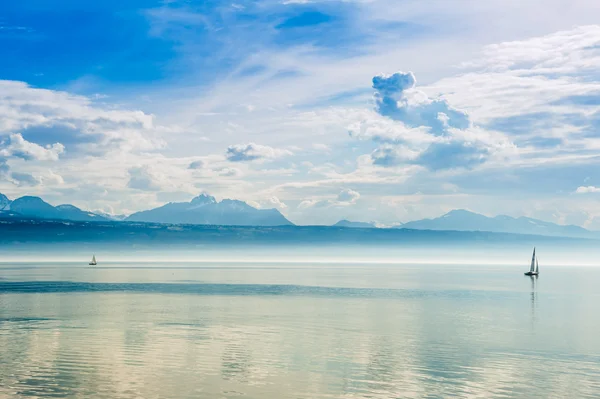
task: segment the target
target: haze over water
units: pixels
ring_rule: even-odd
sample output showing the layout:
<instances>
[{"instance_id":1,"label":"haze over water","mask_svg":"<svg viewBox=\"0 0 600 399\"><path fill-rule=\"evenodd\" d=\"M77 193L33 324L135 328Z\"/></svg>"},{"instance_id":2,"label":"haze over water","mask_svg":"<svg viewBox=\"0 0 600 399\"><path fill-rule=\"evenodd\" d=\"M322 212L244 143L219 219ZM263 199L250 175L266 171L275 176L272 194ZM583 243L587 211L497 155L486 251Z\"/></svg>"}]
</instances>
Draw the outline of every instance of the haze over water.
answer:
<instances>
[{"instance_id":1,"label":"haze over water","mask_svg":"<svg viewBox=\"0 0 600 399\"><path fill-rule=\"evenodd\" d=\"M103 263L94 268L78 263L2 263L0 271L0 398L59 397L132 398L389 398L499 397L592 398L600 393L600 317L598 313L600 270L592 267L542 266L539 280L523 276L528 264L526 255L522 265L466 265L346 263L147 263Z\"/></svg>"}]
</instances>

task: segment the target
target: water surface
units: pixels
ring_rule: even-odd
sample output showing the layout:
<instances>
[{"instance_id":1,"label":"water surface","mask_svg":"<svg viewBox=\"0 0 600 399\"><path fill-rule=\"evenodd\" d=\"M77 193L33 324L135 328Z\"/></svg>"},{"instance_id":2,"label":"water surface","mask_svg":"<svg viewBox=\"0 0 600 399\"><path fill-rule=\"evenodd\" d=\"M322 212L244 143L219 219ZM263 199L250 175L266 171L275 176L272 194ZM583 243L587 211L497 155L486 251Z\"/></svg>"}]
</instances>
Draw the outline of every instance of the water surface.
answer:
<instances>
[{"instance_id":1,"label":"water surface","mask_svg":"<svg viewBox=\"0 0 600 399\"><path fill-rule=\"evenodd\" d=\"M600 268L546 267L538 280L524 277L522 268L499 266L266 263L106 263L94 268L72 263L0 263L0 398L61 397L128 398L412 398L479 397L518 398L593 398L600 392L600 315L597 310L600 302Z\"/></svg>"}]
</instances>

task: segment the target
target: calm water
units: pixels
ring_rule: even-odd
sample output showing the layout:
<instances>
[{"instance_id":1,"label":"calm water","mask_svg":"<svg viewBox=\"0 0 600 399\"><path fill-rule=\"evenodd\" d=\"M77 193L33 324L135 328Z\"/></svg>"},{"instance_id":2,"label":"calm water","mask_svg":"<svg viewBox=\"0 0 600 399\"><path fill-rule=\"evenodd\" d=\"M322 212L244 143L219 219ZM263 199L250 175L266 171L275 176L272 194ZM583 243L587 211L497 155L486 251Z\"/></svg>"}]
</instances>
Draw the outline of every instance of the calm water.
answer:
<instances>
[{"instance_id":1,"label":"calm water","mask_svg":"<svg viewBox=\"0 0 600 399\"><path fill-rule=\"evenodd\" d=\"M76 264L0 264L0 398L51 397L138 398L411 398L481 397L490 398L600 398L600 268L548 267L537 281L523 276L524 267L491 266L272 264L103 264L95 269Z\"/></svg>"}]
</instances>

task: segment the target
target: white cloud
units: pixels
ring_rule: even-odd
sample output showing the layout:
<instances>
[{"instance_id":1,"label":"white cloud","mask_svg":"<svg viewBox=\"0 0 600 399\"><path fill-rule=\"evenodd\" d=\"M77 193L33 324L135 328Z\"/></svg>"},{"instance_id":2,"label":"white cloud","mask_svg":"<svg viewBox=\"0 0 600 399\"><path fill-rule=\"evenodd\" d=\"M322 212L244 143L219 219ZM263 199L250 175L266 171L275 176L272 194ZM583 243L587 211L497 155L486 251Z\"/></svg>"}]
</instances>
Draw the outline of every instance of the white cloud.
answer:
<instances>
[{"instance_id":1,"label":"white cloud","mask_svg":"<svg viewBox=\"0 0 600 399\"><path fill-rule=\"evenodd\" d=\"M326 144L320 143L315 143L312 145L313 149L314 149L318 151L330 151L330 147Z\"/></svg>"},{"instance_id":2,"label":"white cloud","mask_svg":"<svg viewBox=\"0 0 600 399\"><path fill-rule=\"evenodd\" d=\"M439 98L431 99L424 93L415 89L416 80L412 72L398 72L391 75L378 75L373 78L373 87L375 91L376 112L389 120L373 119L351 124L348 128L350 136L360 139L369 139L381 145L371 155L373 164L384 167L394 167L400 165L414 164L421 165L433 171L460 168L468 169L484 163L494 156L514 147L509 140L497 133L491 133L473 126L468 114L451 106L446 100Z\"/></svg>"},{"instance_id":3,"label":"white cloud","mask_svg":"<svg viewBox=\"0 0 600 399\"><path fill-rule=\"evenodd\" d=\"M280 149L253 143L249 143L247 144L238 144L229 146L226 152L226 157L229 161L234 162L253 161L269 159L274 159L288 155L293 155L289 150Z\"/></svg>"},{"instance_id":4,"label":"white cloud","mask_svg":"<svg viewBox=\"0 0 600 399\"><path fill-rule=\"evenodd\" d=\"M151 169L147 166L140 167L136 167L129 169L129 180L127 185L129 188L146 191L157 191L161 189L160 184L156 181L156 177Z\"/></svg>"},{"instance_id":5,"label":"white cloud","mask_svg":"<svg viewBox=\"0 0 600 399\"><path fill-rule=\"evenodd\" d=\"M68 92L34 88L23 82L0 80L0 132L25 131L32 128L60 129L64 134L63 146L75 145L81 151L94 152L110 150L149 150L164 147L160 134L164 127L155 126L154 116L135 110L112 109L87 97L75 95Z\"/></svg>"},{"instance_id":6,"label":"white cloud","mask_svg":"<svg viewBox=\"0 0 600 399\"><path fill-rule=\"evenodd\" d=\"M241 170L237 168L227 167L226 168L222 168L217 170L217 171L220 176L231 177L238 177L242 175L242 174Z\"/></svg>"},{"instance_id":7,"label":"white cloud","mask_svg":"<svg viewBox=\"0 0 600 399\"><path fill-rule=\"evenodd\" d=\"M401 122L406 126L413 128L426 127L433 135L441 135L447 133L448 128L465 129L469 127L471 123L468 115L464 112L454 108L444 99L430 99L422 92L415 90L416 80L413 72L397 72L391 75L379 75L374 77L372 81L375 94L376 109L379 114Z\"/></svg>"},{"instance_id":8,"label":"white cloud","mask_svg":"<svg viewBox=\"0 0 600 399\"><path fill-rule=\"evenodd\" d=\"M590 186L581 186L576 189L576 193L581 194L593 193L597 193L600 192L600 187Z\"/></svg>"},{"instance_id":9,"label":"white cloud","mask_svg":"<svg viewBox=\"0 0 600 399\"><path fill-rule=\"evenodd\" d=\"M41 178L42 178L42 182L46 185L60 185L64 184L64 180L62 176L53 172L52 170L48 170Z\"/></svg>"},{"instance_id":10,"label":"white cloud","mask_svg":"<svg viewBox=\"0 0 600 399\"><path fill-rule=\"evenodd\" d=\"M337 199L341 202L355 203L360 197L360 193L350 189L344 189L339 193Z\"/></svg>"},{"instance_id":11,"label":"white cloud","mask_svg":"<svg viewBox=\"0 0 600 399\"><path fill-rule=\"evenodd\" d=\"M277 197L273 196L266 201L266 206L270 206L275 208L281 210L288 208L288 206Z\"/></svg>"},{"instance_id":12,"label":"white cloud","mask_svg":"<svg viewBox=\"0 0 600 399\"><path fill-rule=\"evenodd\" d=\"M19 133L9 135L8 141L0 144L0 156L7 157L14 157L21 158L25 160L50 161L58 161L59 155L63 153L65 148L62 144L57 143L43 147L37 144L25 140L20 133Z\"/></svg>"},{"instance_id":13,"label":"white cloud","mask_svg":"<svg viewBox=\"0 0 600 399\"><path fill-rule=\"evenodd\" d=\"M561 172L560 186L539 194L552 163L589 165L586 175L593 174L600 138L594 131L599 110L594 98L600 91L598 75L598 27L588 26L550 34L555 28L579 24L573 9L582 10L583 1L561 13L555 5L544 7L550 17L532 21L542 1L531 3L489 1L462 7L439 2L433 4L410 1L400 9L391 1L357 1L356 23L373 33L367 44L352 49L357 53L320 52L313 46L258 49L232 73L212 83L203 81L202 91L191 79L185 81L188 88L146 93L140 105L126 106L142 97L135 93L127 98L85 97L62 91L37 89L20 82L0 81L0 135L22 132L21 138L32 146L19 157L8 151L0 155L0 191L21 192L13 184L34 184L40 195L58 195L45 187L51 180L44 162L57 159L51 166L58 176L64 176L60 193L117 212L159 205L162 199L184 197L205 187L222 198L282 198L297 222L322 218L382 219L434 216L453 207L487 207L487 212L494 215L494 209L521 209L495 196L498 191L518 192L528 201L522 212L531 212L534 200L549 208L540 198L572 194L574 189L564 181L582 181L577 172ZM466 27L461 34L448 23L443 36L423 35L390 47L395 35L374 29L396 21L417 22L422 29L439 28L436 18L445 18ZM420 80L417 88L412 72L376 78L374 106L370 103L369 79L382 71L390 72L411 68ZM515 17L486 28L481 17L508 8ZM480 43L505 42L485 47L481 56L472 62L462 62ZM341 201L339 192L350 187L362 196L359 201ZM574 205L590 200L587 210L593 216L593 196L569 196ZM195 18L189 22L203 24L204 16L178 14L175 19ZM258 73L241 76L239 72L253 66L265 68ZM379 207L381 198L394 198L394 205ZM102 188L102 196L84 184L89 181ZM267 171L259 163L277 159ZM47 143L60 143L64 149L46 147ZM281 71L291 71L289 78L280 78ZM539 36L522 40L524 33ZM10 179L13 170L21 180ZM265 199L258 204L269 207Z\"/></svg>"}]
</instances>

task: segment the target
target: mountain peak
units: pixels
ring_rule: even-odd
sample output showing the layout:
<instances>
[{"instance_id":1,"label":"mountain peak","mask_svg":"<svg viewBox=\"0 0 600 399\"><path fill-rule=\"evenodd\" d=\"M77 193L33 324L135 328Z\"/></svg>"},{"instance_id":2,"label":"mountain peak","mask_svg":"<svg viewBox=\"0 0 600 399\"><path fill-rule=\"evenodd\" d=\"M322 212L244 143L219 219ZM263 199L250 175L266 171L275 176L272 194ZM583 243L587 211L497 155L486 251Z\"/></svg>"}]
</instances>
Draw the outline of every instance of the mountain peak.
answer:
<instances>
[{"instance_id":1,"label":"mountain peak","mask_svg":"<svg viewBox=\"0 0 600 399\"><path fill-rule=\"evenodd\" d=\"M501 215L494 217L490 217L462 209L458 209L449 212L437 218L431 219L426 219L409 222L402 226L404 228L422 230L441 230L470 231L485 231L501 233L526 234L532 234L552 236L590 237L591 233L583 228L576 226L565 226L530 218L524 217L515 218L505 215Z\"/></svg>"},{"instance_id":2,"label":"mountain peak","mask_svg":"<svg viewBox=\"0 0 600 399\"><path fill-rule=\"evenodd\" d=\"M483 216L483 215L473 212L463 209L455 209L443 215L442 217L446 217L453 216L453 217L460 216L472 216L474 215L479 216Z\"/></svg>"},{"instance_id":3,"label":"mountain peak","mask_svg":"<svg viewBox=\"0 0 600 399\"><path fill-rule=\"evenodd\" d=\"M11 202L7 196L3 194L0 193L0 210L2 210L6 208Z\"/></svg>"},{"instance_id":4,"label":"mountain peak","mask_svg":"<svg viewBox=\"0 0 600 399\"><path fill-rule=\"evenodd\" d=\"M49 206L51 207L51 205L45 202L42 198L34 196L23 196L16 199L11 203L15 206L20 205L24 205L24 204L28 206L34 205Z\"/></svg>"},{"instance_id":5,"label":"mountain peak","mask_svg":"<svg viewBox=\"0 0 600 399\"><path fill-rule=\"evenodd\" d=\"M191 204L196 205L201 205L212 204L217 202L215 198L215 197L209 195L205 193L202 193L196 197L191 200Z\"/></svg>"},{"instance_id":6,"label":"mountain peak","mask_svg":"<svg viewBox=\"0 0 600 399\"><path fill-rule=\"evenodd\" d=\"M351 221L344 219L342 219L332 226L336 227L340 227L361 228L376 228L376 226L374 223L364 222L359 222Z\"/></svg>"},{"instance_id":7,"label":"mountain peak","mask_svg":"<svg viewBox=\"0 0 600 399\"><path fill-rule=\"evenodd\" d=\"M258 226L271 226L292 225L277 209L257 209L240 200L227 199L217 202L214 197L207 194L201 194L189 203L171 203L152 209L135 213L126 218L127 221L160 223L179 224L233 225Z\"/></svg>"}]
</instances>

